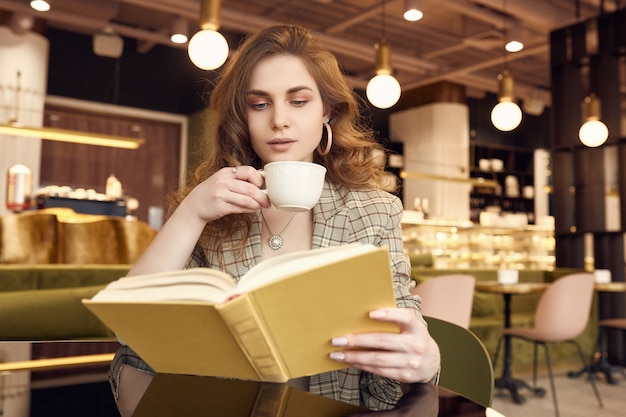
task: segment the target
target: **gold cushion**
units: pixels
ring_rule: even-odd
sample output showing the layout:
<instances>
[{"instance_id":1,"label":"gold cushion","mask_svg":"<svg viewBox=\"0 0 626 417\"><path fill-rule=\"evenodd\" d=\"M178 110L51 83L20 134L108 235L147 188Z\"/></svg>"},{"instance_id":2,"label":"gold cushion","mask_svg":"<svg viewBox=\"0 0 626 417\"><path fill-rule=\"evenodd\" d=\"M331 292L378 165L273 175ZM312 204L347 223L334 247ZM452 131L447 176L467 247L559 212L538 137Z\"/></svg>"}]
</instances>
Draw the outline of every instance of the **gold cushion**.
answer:
<instances>
[{"instance_id":1,"label":"gold cushion","mask_svg":"<svg viewBox=\"0 0 626 417\"><path fill-rule=\"evenodd\" d=\"M157 233L147 223L137 220L128 220L122 217L84 214L79 214L68 208L55 208L30 211L20 214L11 214L0 217L0 263L44 264L49 263L90 264L131 264L135 262Z\"/></svg>"}]
</instances>

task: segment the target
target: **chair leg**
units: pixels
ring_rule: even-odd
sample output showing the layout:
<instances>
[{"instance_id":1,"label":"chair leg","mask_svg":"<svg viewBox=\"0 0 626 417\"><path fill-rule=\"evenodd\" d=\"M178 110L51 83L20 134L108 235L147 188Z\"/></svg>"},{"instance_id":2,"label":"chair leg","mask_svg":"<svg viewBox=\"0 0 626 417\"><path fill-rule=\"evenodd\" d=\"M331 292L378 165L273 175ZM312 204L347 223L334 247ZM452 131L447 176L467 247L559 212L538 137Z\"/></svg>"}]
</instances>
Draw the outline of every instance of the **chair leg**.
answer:
<instances>
[{"instance_id":1,"label":"chair leg","mask_svg":"<svg viewBox=\"0 0 626 417\"><path fill-rule=\"evenodd\" d=\"M497 366L497 362L499 355L500 350L502 342L504 337L502 336L500 336L498 340L492 364L495 372L495 370Z\"/></svg>"},{"instance_id":2,"label":"chair leg","mask_svg":"<svg viewBox=\"0 0 626 417\"><path fill-rule=\"evenodd\" d=\"M538 343L533 341L533 389L537 389L537 378L538 358Z\"/></svg>"},{"instance_id":3,"label":"chair leg","mask_svg":"<svg viewBox=\"0 0 626 417\"><path fill-rule=\"evenodd\" d=\"M557 398L556 391L553 374L552 369L551 360L549 352L549 346L545 343L541 343L544 348L545 355L548 372L550 383L553 401L555 413L555 417L559 417L559 412Z\"/></svg>"},{"instance_id":4,"label":"chair leg","mask_svg":"<svg viewBox=\"0 0 626 417\"><path fill-rule=\"evenodd\" d=\"M588 378L591 382L592 388L596 397L600 408L603 408L603 403L596 385L594 375L591 373L589 373ZM569 341L576 346L579 356L582 362L584 367L583 369L591 369L587 362L586 358L579 343L574 340Z\"/></svg>"}]
</instances>

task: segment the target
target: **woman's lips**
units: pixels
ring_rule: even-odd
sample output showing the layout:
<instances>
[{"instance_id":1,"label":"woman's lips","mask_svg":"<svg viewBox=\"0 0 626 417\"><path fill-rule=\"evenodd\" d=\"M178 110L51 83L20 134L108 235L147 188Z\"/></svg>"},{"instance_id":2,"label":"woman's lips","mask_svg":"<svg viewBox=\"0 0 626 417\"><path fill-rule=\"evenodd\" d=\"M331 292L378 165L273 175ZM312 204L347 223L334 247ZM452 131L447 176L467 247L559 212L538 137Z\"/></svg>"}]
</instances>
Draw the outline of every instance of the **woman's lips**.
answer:
<instances>
[{"instance_id":1,"label":"woman's lips","mask_svg":"<svg viewBox=\"0 0 626 417\"><path fill-rule=\"evenodd\" d=\"M274 139L267 143L274 151L285 151L289 149L296 141L292 139L284 138L280 138L282 139Z\"/></svg>"}]
</instances>

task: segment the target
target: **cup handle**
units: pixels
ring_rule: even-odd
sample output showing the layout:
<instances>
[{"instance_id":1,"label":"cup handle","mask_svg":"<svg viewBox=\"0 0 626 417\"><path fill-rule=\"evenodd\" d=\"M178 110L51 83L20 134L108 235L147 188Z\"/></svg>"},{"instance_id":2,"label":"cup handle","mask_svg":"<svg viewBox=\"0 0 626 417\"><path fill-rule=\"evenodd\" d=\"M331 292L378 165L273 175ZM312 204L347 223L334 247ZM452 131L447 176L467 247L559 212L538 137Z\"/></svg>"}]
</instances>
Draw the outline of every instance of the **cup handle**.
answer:
<instances>
[{"instance_id":1,"label":"cup handle","mask_svg":"<svg viewBox=\"0 0 626 417\"><path fill-rule=\"evenodd\" d=\"M260 170L257 170L261 175L264 179L266 178L265 173L263 169L258 169ZM265 188L260 188L261 191L267 195L267 189ZM265 186L265 180L263 185Z\"/></svg>"}]
</instances>

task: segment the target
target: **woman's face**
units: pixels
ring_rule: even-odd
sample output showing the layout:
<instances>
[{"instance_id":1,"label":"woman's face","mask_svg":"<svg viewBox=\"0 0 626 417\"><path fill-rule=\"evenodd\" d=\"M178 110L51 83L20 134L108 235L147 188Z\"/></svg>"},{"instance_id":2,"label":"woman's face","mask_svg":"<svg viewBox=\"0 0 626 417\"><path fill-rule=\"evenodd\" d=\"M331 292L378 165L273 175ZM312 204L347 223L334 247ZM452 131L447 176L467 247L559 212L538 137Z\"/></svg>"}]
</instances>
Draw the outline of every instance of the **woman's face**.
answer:
<instances>
[{"instance_id":1,"label":"woman's face","mask_svg":"<svg viewBox=\"0 0 626 417\"><path fill-rule=\"evenodd\" d=\"M321 139L324 117L324 107L318 87L301 59L290 55L276 55L261 60L253 71L247 93L247 113L251 144L255 152L264 163L289 160L313 162L313 154Z\"/></svg>"}]
</instances>

